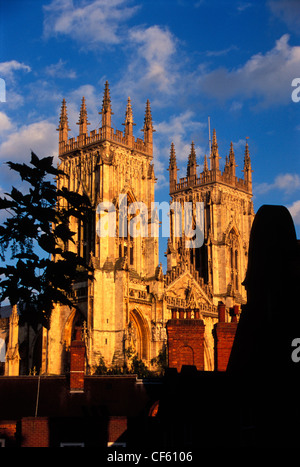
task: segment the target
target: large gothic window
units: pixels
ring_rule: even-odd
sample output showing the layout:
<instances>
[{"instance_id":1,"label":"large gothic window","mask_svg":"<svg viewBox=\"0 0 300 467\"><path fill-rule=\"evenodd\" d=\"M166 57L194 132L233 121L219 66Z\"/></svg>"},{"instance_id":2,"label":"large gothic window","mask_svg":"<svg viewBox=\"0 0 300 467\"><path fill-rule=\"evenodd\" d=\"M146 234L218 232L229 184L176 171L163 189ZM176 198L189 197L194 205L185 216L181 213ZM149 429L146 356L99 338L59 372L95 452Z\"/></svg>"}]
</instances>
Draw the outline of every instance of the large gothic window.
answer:
<instances>
[{"instance_id":1,"label":"large gothic window","mask_svg":"<svg viewBox=\"0 0 300 467\"><path fill-rule=\"evenodd\" d=\"M126 206L119 206L118 216L119 224L118 234L119 238L119 251L118 253L120 258L127 256L128 260L128 264L132 266L134 265L134 238L130 234L129 224L132 216L128 215L127 203ZM128 204L134 201L127 195L127 200Z\"/></svg>"},{"instance_id":2,"label":"large gothic window","mask_svg":"<svg viewBox=\"0 0 300 467\"><path fill-rule=\"evenodd\" d=\"M230 266L230 281L235 291L239 291L239 245L238 238L234 230L232 229L229 235L229 244Z\"/></svg>"}]
</instances>

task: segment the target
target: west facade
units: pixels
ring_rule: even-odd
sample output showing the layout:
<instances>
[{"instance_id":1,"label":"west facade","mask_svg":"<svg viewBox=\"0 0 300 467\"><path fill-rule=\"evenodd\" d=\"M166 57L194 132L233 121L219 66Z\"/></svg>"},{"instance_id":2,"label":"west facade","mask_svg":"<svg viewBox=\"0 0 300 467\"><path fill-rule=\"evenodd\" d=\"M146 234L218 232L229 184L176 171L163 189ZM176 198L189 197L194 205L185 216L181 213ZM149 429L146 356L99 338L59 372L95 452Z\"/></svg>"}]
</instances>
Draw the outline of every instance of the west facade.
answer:
<instances>
[{"instance_id":1,"label":"west facade","mask_svg":"<svg viewBox=\"0 0 300 467\"><path fill-rule=\"evenodd\" d=\"M223 170L220 169L218 146L215 129L210 147L209 163L205 155L203 171L198 173L194 143L187 158L187 177L177 179L176 148L171 144L169 165L170 197L170 236L167 249L167 270L164 275L159 259L158 230L159 225L152 209L155 198L155 177L153 159L153 125L149 100L146 104L142 138L135 138L133 134L134 123L131 102L128 97L123 131L112 128L112 110L109 86L106 81L100 113L102 125L99 129L88 131L89 124L85 102L83 97L79 118L79 136L69 139L67 104L63 100L58 130L60 167L67 176L58 178L58 185L88 196L93 207L93 214L85 222L71 221L71 227L75 234L75 241L66 247L86 258L94 266L94 281L84 278L75 285L78 310L57 305L52 313L50 330L42 329L39 335L31 339L30 347L36 349L26 353L27 360L36 361L42 374L63 374L68 371L70 346L77 326L82 326L86 351L86 372L92 375L101 361L108 365L123 365L132 351L150 367L152 360L168 342L167 323L171 320L200 320L202 324L203 370L214 370L214 357L215 347L213 329L219 319L218 306L221 301L225 306L225 321L230 321L230 310L235 306L240 308L246 301L246 293L242 283L246 274L249 236L254 215L252 200L252 172L248 144L245 148L243 178L237 178L234 150L232 144ZM181 363L196 363L192 353L186 358L188 342L183 342ZM191 205L190 218L191 233L187 231L187 215L184 208L185 204ZM21 345L16 338L11 347ZM22 362L22 352L17 352L18 359Z\"/></svg>"}]
</instances>

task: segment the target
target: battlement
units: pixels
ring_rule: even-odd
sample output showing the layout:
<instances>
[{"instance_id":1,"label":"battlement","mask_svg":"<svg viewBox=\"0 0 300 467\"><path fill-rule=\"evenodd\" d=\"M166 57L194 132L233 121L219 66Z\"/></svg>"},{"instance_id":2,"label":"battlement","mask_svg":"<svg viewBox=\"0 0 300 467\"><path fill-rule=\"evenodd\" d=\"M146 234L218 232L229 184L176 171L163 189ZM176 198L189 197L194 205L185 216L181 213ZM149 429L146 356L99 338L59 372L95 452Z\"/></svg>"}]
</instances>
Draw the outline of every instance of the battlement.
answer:
<instances>
[{"instance_id":1,"label":"battlement","mask_svg":"<svg viewBox=\"0 0 300 467\"><path fill-rule=\"evenodd\" d=\"M190 177L186 177L180 178L178 183L175 182L170 188L170 194L174 194L176 192L182 191L188 188L194 188L202 185L211 184L216 182L225 184L246 192L251 192L251 188L245 179L230 175L226 172L222 173L222 172L207 171L199 174L199 176Z\"/></svg>"},{"instance_id":2,"label":"battlement","mask_svg":"<svg viewBox=\"0 0 300 467\"><path fill-rule=\"evenodd\" d=\"M153 151L151 146L149 144L145 143L143 139L139 138L128 138L128 136L124 135L122 131L118 130L114 130L114 128L101 128L90 131L90 134L85 134L70 138L66 141L59 142L59 157L70 152L84 148L104 141L108 141L119 144L147 155L152 156Z\"/></svg>"}]
</instances>

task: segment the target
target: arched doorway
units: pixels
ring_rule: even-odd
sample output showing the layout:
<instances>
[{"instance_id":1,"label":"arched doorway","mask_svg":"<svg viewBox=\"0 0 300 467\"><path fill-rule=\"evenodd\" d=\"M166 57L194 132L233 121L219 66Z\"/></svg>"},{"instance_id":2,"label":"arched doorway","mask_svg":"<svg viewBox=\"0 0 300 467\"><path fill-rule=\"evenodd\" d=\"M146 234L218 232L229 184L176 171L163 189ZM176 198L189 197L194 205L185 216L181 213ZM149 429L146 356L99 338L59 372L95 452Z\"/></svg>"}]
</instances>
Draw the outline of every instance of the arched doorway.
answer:
<instances>
[{"instance_id":1,"label":"arched doorway","mask_svg":"<svg viewBox=\"0 0 300 467\"><path fill-rule=\"evenodd\" d=\"M142 315L137 309L133 309L130 313L128 327L128 347L132 349L137 355L141 359L146 360L150 359L149 358L150 332L146 321Z\"/></svg>"}]
</instances>

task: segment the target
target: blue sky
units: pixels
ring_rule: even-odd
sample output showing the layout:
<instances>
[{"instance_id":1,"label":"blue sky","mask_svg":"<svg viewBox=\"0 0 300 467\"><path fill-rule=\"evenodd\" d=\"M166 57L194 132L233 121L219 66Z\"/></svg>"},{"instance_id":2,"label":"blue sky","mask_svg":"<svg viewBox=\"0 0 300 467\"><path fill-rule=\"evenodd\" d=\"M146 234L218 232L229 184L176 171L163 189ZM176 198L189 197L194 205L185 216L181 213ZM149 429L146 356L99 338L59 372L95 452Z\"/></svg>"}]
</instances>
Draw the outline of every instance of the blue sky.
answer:
<instances>
[{"instance_id":1,"label":"blue sky","mask_svg":"<svg viewBox=\"0 0 300 467\"><path fill-rule=\"evenodd\" d=\"M31 149L41 156L52 155L57 157L58 141L57 129L62 98L66 98L71 136L77 136L79 111L82 95L86 98L90 130L100 127L100 112L105 80L110 82L114 127L122 130L127 99L130 95L134 113L135 135L141 138L146 99L150 100L155 130L154 160L157 180L156 197L157 201L168 200L168 174L167 169L171 142L174 141L181 177L186 176L186 164L192 140L194 141L200 170L203 163L204 154L208 152L208 115L217 135L222 165L233 141L238 166L237 175L242 176L245 137L248 137L253 173L254 206L256 211L263 204L283 204L291 210L298 233L300 229L300 169L299 165L300 121L300 102L292 102L293 78L300 77L300 2L296 0L242 1L191 0L33 0L0 0L0 76L6 83L6 102L0 102L0 194L17 182L3 163L8 160L29 162Z\"/></svg>"}]
</instances>

